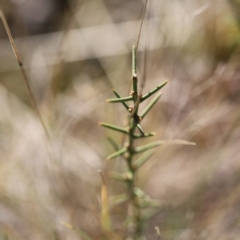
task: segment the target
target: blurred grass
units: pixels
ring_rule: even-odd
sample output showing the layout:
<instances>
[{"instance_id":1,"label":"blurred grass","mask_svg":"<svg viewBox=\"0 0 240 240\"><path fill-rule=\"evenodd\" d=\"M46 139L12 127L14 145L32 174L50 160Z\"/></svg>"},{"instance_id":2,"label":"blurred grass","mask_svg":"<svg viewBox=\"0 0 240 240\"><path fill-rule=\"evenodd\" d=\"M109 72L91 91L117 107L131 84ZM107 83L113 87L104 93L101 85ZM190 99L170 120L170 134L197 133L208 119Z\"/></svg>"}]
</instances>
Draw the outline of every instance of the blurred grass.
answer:
<instances>
[{"instance_id":1,"label":"blurred grass","mask_svg":"<svg viewBox=\"0 0 240 240\"><path fill-rule=\"evenodd\" d=\"M120 106L106 105L105 98L112 98L111 87L117 88L122 95L127 95L131 72L131 64L130 53L132 44L136 39L143 4L138 1L93 1L76 1L73 7L71 0L54 32L29 37L27 25L18 12L22 5L5 1L1 3L11 27L21 26L15 34L22 37L16 38L16 43L22 56L41 113L49 129L52 141L51 145L47 142L42 128L33 112L21 81L21 75L1 24L0 27L0 106L0 236L10 239L83 239L77 233L63 226L60 221L69 223L85 232L93 239L103 238L100 225L101 209L100 201L101 183L97 170L102 169L106 176L110 169L121 172L125 167L124 162L106 162L106 156L113 150L106 137L109 133L97 126L100 120L124 126L126 119L122 119L124 109ZM168 78L170 81L160 100L143 123L143 128L158 133L153 139L179 138L197 142L197 147L173 146L159 148L148 163L138 173L139 187L145 190L149 195L162 203L161 211L146 224L145 234L148 239L157 239L155 226L159 226L163 239L185 240L200 239L238 239L240 229L239 224L240 193L239 188L239 166L240 120L239 23L239 8L236 1L163 1L152 0L147 15L150 19L144 26L139 48L139 72L143 75L142 61L144 48L147 48L146 82L144 93ZM123 204L111 209L112 224L117 235L124 236L124 215L127 206ZM123 193L125 187L107 178L110 196ZM123 139L111 132L113 138L120 143Z\"/></svg>"}]
</instances>

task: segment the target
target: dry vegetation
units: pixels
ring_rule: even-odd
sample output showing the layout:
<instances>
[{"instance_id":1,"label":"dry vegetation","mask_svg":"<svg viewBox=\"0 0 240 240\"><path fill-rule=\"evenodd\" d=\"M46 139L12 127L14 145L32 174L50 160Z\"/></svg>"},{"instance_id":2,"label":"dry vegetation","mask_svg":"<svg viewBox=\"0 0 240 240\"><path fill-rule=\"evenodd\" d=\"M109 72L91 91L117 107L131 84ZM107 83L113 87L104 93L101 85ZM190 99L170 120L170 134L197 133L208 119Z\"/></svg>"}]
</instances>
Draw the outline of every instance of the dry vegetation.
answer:
<instances>
[{"instance_id":1,"label":"dry vegetation","mask_svg":"<svg viewBox=\"0 0 240 240\"><path fill-rule=\"evenodd\" d=\"M22 9L29 7L28 1L12 1L2 0L1 4L20 53L40 112L49 133L50 139L46 135L39 119L31 105L20 70L1 22L0 27L0 175L0 238L12 240L41 239L64 240L87 239L78 229L85 232L93 239L104 239L100 224L101 208L101 179L98 173L98 168L102 170L106 179L110 197L126 192L125 186L107 177L110 170L121 172L126 168L124 161L107 161L106 156L114 150L108 140L109 135L121 144L122 139L119 135L100 128L97 123L102 120L122 126L126 123L125 112L121 105L107 105L105 99L112 97L111 87L118 89L122 96L127 96L131 77L131 48L138 35L143 2L135 0L118 1L108 0L69 1L64 12L52 27L48 27L48 33L33 32L26 21L34 22ZM141 79L146 73L145 93L167 79L171 80L163 91L163 95L144 122L142 128L158 133L152 140L176 138L196 142L197 146L169 146L159 147L151 158L138 173L138 186L154 199L160 201L161 207L145 225L144 234L147 239L157 239L156 226L160 228L162 240L238 240L240 235L240 157L239 153L240 139L240 102L239 31L240 7L238 1L217 0L212 1L198 0L170 1L150 0L139 46L139 59L138 70ZM123 239L126 227L125 216L127 209L126 203L110 208L112 228L116 235L107 236L110 239ZM29 9L31 17L40 14L45 5L41 5L34 9ZM70 229L60 222L69 223L76 228ZM142 60L145 51L147 60L145 67Z\"/></svg>"}]
</instances>

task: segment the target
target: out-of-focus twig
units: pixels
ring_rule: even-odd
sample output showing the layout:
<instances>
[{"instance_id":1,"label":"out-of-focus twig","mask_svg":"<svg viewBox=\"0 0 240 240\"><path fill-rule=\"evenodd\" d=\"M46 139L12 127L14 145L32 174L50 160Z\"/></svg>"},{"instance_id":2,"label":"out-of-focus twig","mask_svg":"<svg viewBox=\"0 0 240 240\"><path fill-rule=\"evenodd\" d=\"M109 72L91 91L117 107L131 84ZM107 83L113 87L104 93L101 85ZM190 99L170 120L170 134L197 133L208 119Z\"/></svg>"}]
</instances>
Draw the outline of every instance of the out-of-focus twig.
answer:
<instances>
[{"instance_id":1,"label":"out-of-focus twig","mask_svg":"<svg viewBox=\"0 0 240 240\"><path fill-rule=\"evenodd\" d=\"M39 110L35 99L28 80L27 75L24 68L23 67L23 63L21 59L20 55L13 39L12 35L5 17L1 7L0 5L0 17L2 21L7 34L13 50L15 56L18 62L23 78L25 85L27 89L28 94L33 107L41 123L48 138L50 139L50 137L45 124Z\"/></svg>"}]
</instances>

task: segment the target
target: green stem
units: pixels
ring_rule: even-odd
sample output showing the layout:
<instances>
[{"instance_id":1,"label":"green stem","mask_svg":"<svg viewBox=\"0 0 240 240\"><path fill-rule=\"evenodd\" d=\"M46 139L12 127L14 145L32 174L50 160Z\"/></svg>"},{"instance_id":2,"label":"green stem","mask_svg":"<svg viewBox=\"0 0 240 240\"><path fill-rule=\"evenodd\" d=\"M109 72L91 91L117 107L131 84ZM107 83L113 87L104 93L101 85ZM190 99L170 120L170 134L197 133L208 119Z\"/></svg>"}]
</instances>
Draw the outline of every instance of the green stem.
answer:
<instances>
[{"instance_id":1,"label":"green stem","mask_svg":"<svg viewBox=\"0 0 240 240\"><path fill-rule=\"evenodd\" d=\"M116 151L107 157L108 160L113 159L119 156L123 156L125 158L127 166L127 172L123 174L116 173L112 173L113 178L119 181L126 182L127 186L126 198L128 202L128 216L127 239L132 240L138 240L142 237L143 222L143 218L145 219L141 212L142 202L143 198L136 193L136 174L140 166L142 166L150 157L152 153L147 150L154 148L165 143L165 141L158 141L148 144L142 146L136 147L136 140L142 138L149 137L155 135L154 133L145 133L140 124L141 119L143 119L156 103L160 96L160 93L151 101L139 117L139 105L145 100L161 89L162 87L166 85L167 81L158 86L143 96L142 95L138 88L138 82L136 60L136 47L133 45L132 56L132 87L130 96L122 97L113 89L114 94L118 98L110 99L107 102L116 103L121 103L129 112L128 119L129 117L128 127L124 128L114 125L106 123L100 123L100 125L106 128L126 134L127 138L127 142L125 146L120 149L114 143L113 145ZM134 160L136 154L146 151L147 152L140 157L135 161ZM133 102L133 107L127 104L128 100ZM137 134L136 132L138 128L139 132Z\"/></svg>"},{"instance_id":2,"label":"green stem","mask_svg":"<svg viewBox=\"0 0 240 240\"><path fill-rule=\"evenodd\" d=\"M128 191L129 204L128 209L128 238L130 239L137 240L141 234L142 233L141 218L140 209L138 203L138 199L134 191L135 187L136 177L136 169L133 161L135 153L135 144L136 136L135 132L136 128L140 126L139 124L138 107L138 106L140 102L139 100L141 96L138 96L134 95L134 107L133 112L129 114L129 130L128 134L127 153L125 157L127 163L128 171L132 173L132 178L128 179L127 183ZM133 75L132 82L133 80L132 89L136 95L137 91L138 93L137 84L137 79L134 75L137 71L133 72ZM134 52L133 50L133 54L135 54ZM133 58L135 58L134 55Z\"/></svg>"}]
</instances>

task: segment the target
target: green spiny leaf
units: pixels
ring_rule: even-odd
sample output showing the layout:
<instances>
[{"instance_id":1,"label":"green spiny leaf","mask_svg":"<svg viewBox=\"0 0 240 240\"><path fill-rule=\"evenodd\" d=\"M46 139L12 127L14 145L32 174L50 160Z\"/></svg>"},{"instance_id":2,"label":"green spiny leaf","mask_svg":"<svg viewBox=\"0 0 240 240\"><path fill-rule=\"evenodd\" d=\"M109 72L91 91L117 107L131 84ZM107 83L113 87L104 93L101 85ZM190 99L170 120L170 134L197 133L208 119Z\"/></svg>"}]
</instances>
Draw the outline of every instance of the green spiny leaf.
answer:
<instances>
[{"instance_id":1,"label":"green spiny leaf","mask_svg":"<svg viewBox=\"0 0 240 240\"><path fill-rule=\"evenodd\" d=\"M148 105L141 114L142 115L140 115L142 119L146 116L146 115L151 109L155 104L161 96L161 93L159 93Z\"/></svg>"},{"instance_id":2,"label":"green spiny leaf","mask_svg":"<svg viewBox=\"0 0 240 240\"><path fill-rule=\"evenodd\" d=\"M135 138L144 138L154 136L157 134L155 133L145 133L140 135L136 134L132 136Z\"/></svg>"},{"instance_id":3,"label":"green spiny leaf","mask_svg":"<svg viewBox=\"0 0 240 240\"><path fill-rule=\"evenodd\" d=\"M139 199L138 204L139 207L144 208L148 208L152 207L153 208L160 207L161 205L161 204L158 200L154 200L154 199L149 198L147 199Z\"/></svg>"},{"instance_id":4,"label":"green spiny leaf","mask_svg":"<svg viewBox=\"0 0 240 240\"><path fill-rule=\"evenodd\" d=\"M163 144L163 141L158 141L148 144L135 148L135 153L139 153L150 149L161 145Z\"/></svg>"},{"instance_id":5,"label":"green spiny leaf","mask_svg":"<svg viewBox=\"0 0 240 240\"><path fill-rule=\"evenodd\" d=\"M134 193L137 197L141 198L145 198L147 196L144 191L143 192L140 188L136 187L134 189Z\"/></svg>"},{"instance_id":6,"label":"green spiny leaf","mask_svg":"<svg viewBox=\"0 0 240 240\"><path fill-rule=\"evenodd\" d=\"M159 208L148 208L144 211L143 212L143 216L142 214L143 220L144 222L150 219L157 214L160 214L158 213L162 212L162 208L158 207Z\"/></svg>"},{"instance_id":7,"label":"green spiny leaf","mask_svg":"<svg viewBox=\"0 0 240 240\"><path fill-rule=\"evenodd\" d=\"M110 197L111 207L112 207L125 202L128 200L128 197L126 193L125 193L123 194L122 194L115 196L111 198Z\"/></svg>"},{"instance_id":8,"label":"green spiny leaf","mask_svg":"<svg viewBox=\"0 0 240 240\"><path fill-rule=\"evenodd\" d=\"M118 151L120 149L118 145L114 140L115 139L110 138L112 137L107 137L108 142L109 142L115 151Z\"/></svg>"},{"instance_id":9,"label":"green spiny leaf","mask_svg":"<svg viewBox=\"0 0 240 240\"><path fill-rule=\"evenodd\" d=\"M107 157L107 160L109 160L121 155L123 155L126 151L127 153L127 148L123 147L125 148L120 149L120 150L113 153Z\"/></svg>"},{"instance_id":10,"label":"green spiny leaf","mask_svg":"<svg viewBox=\"0 0 240 240\"><path fill-rule=\"evenodd\" d=\"M161 140L148 144L135 148L135 153L139 153L155 147L162 145L171 145L175 144L184 145L197 145L193 142L185 141L186 140L174 139L171 139L167 140Z\"/></svg>"},{"instance_id":11,"label":"green spiny leaf","mask_svg":"<svg viewBox=\"0 0 240 240\"><path fill-rule=\"evenodd\" d=\"M139 157L134 163L134 168L136 169L140 167L153 155L154 151L148 151L144 153L143 152L142 156Z\"/></svg>"},{"instance_id":12,"label":"green spiny leaf","mask_svg":"<svg viewBox=\"0 0 240 240\"><path fill-rule=\"evenodd\" d=\"M141 126L139 125L141 124L137 124L137 127L142 135L144 135L145 134Z\"/></svg>"},{"instance_id":13,"label":"green spiny leaf","mask_svg":"<svg viewBox=\"0 0 240 240\"><path fill-rule=\"evenodd\" d=\"M165 81L165 82L158 86L154 89L145 95L141 98L141 102L142 102L151 96L165 86L168 82L169 81Z\"/></svg>"},{"instance_id":14,"label":"green spiny leaf","mask_svg":"<svg viewBox=\"0 0 240 240\"><path fill-rule=\"evenodd\" d=\"M124 173L120 174L122 173L112 172L110 173L110 177L111 177L116 180L120 181L124 181L124 182L128 180L130 180L134 177L133 176L132 172L129 171Z\"/></svg>"},{"instance_id":15,"label":"green spiny leaf","mask_svg":"<svg viewBox=\"0 0 240 240\"><path fill-rule=\"evenodd\" d=\"M143 208L148 207L156 207L160 206L160 202L157 200L152 199L152 198L145 193L145 192L140 189L135 187L134 190L135 197L136 195L138 200L138 205Z\"/></svg>"},{"instance_id":16,"label":"green spiny leaf","mask_svg":"<svg viewBox=\"0 0 240 240\"><path fill-rule=\"evenodd\" d=\"M125 176L123 174L115 172L111 172L110 175L110 177L116 180L125 182L126 180Z\"/></svg>"},{"instance_id":17,"label":"green spiny leaf","mask_svg":"<svg viewBox=\"0 0 240 240\"><path fill-rule=\"evenodd\" d=\"M180 139L170 139L168 140L162 141L162 144L167 145L188 145L195 146L196 144L196 143Z\"/></svg>"},{"instance_id":18,"label":"green spiny leaf","mask_svg":"<svg viewBox=\"0 0 240 240\"><path fill-rule=\"evenodd\" d=\"M117 98L121 98L121 97L117 92L116 90L112 89L112 90ZM129 110L129 107L125 102L121 102L126 109Z\"/></svg>"},{"instance_id":19,"label":"green spiny leaf","mask_svg":"<svg viewBox=\"0 0 240 240\"><path fill-rule=\"evenodd\" d=\"M112 99L108 99L107 102L112 103L124 102L129 101L133 101L133 97L131 96L127 96L129 97L116 98Z\"/></svg>"},{"instance_id":20,"label":"green spiny leaf","mask_svg":"<svg viewBox=\"0 0 240 240\"><path fill-rule=\"evenodd\" d=\"M116 125L109 124L107 123L101 123L103 122L99 123L99 125L110 129L116 131L123 133L128 134L128 130L124 128L116 126Z\"/></svg>"}]
</instances>

